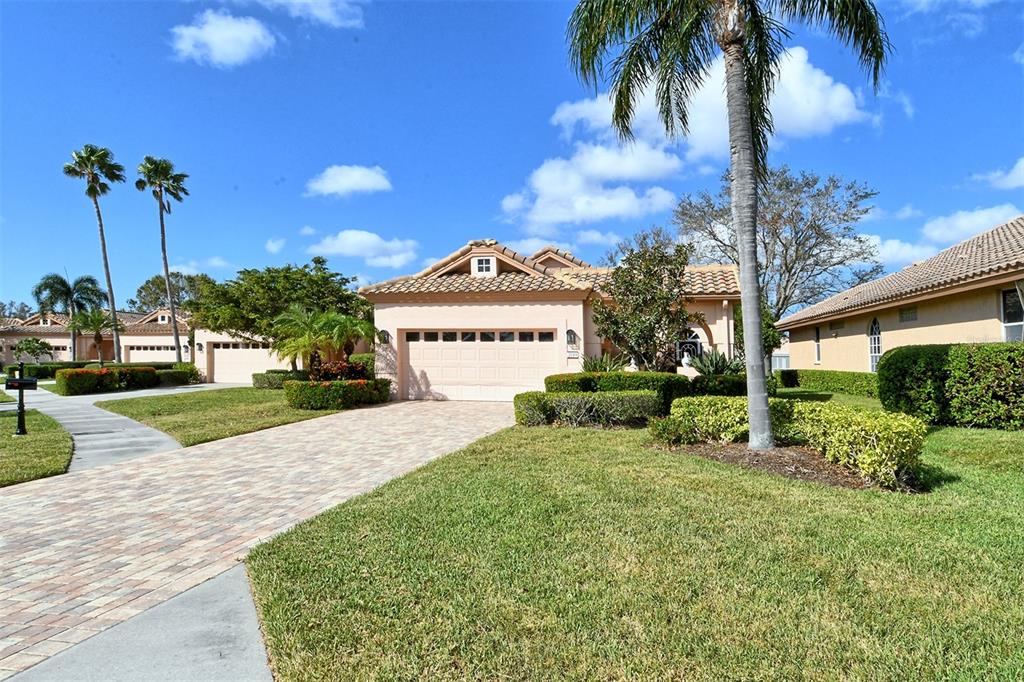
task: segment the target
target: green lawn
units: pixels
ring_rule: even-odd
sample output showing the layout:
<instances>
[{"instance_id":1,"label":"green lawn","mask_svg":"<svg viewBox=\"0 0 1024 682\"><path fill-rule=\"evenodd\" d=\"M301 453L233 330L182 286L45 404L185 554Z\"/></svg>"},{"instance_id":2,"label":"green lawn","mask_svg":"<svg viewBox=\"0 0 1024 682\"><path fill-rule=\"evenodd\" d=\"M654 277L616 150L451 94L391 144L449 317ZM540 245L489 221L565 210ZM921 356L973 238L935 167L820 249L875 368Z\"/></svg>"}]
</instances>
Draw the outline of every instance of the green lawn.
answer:
<instances>
[{"instance_id":1,"label":"green lawn","mask_svg":"<svg viewBox=\"0 0 1024 682\"><path fill-rule=\"evenodd\" d=\"M16 437L12 435L16 429L17 421L16 411L0 411L0 487L64 473L71 459L73 446L71 436L53 419L34 410L26 410L26 428L29 435Z\"/></svg>"},{"instance_id":2,"label":"green lawn","mask_svg":"<svg viewBox=\"0 0 1024 682\"><path fill-rule=\"evenodd\" d=\"M876 409L882 409L880 401L876 398L830 393L799 388L779 388L777 397L816 401L827 401L861 408Z\"/></svg>"},{"instance_id":3,"label":"green lawn","mask_svg":"<svg viewBox=\"0 0 1024 682\"><path fill-rule=\"evenodd\" d=\"M338 507L254 549L247 561L273 667L278 680L406 679L851 679L1021 679L1024 674L1022 566L1024 562L1024 434L941 429L928 436L924 458L931 470L932 492L916 494L823 487L687 455L646 448L644 431L515 427L496 434Z\"/></svg>"},{"instance_id":4,"label":"green lawn","mask_svg":"<svg viewBox=\"0 0 1024 682\"><path fill-rule=\"evenodd\" d=\"M0 391L0 403L15 402L16 398L6 393L7 392Z\"/></svg>"},{"instance_id":5,"label":"green lawn","mask_svg":"<svg viewBox=\"0 0 1024 682\"><path fill-rule=\"evenodd\" d=\"M99 402L97 406L129 417L168 434L184 446L188 446L326 415L333 412L292 409L286 404L283 390L247 388L227 388L164 396L131 398Z\"/></svg>"}]
</instances>

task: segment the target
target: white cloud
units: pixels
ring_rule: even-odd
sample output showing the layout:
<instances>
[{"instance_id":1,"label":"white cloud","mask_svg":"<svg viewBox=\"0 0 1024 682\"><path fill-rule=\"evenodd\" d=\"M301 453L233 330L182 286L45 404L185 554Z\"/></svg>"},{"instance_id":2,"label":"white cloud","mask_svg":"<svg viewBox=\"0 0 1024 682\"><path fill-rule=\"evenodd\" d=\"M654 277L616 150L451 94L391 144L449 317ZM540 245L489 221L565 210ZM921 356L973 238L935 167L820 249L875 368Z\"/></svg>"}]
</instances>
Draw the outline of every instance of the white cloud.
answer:
<instances>
[{"instance_id":1,"label":"white cloud","mask_svg":"<svg viewBox=\"0 0 1024 682\"><path fill-rule=\"evenodd\" d=\"M186 275L194 275L200 272L198 264L196 261L190 261L186 263L168 266L171 272L177 272Z\"/></svg>"},{"instance_id":2,"label":"white cloud","mask_svg":"<svg viewBox=\"0 0 1024 682\"><path fill-rule=\"evenodd\" d=\"M390 191L392 187L385 170L380 166L369 167L354 165L331 165L320 174L309 181L306 186L306 196L332 195L344 197L359 192L368 192Z\"/></svg>"},{"instance_id":3,"label":"white cloud","mask_svg":"<svg viewBox=\"0 0 1024 682\"><path fill-rule=\"evenodd\" d=\"M178 272L188 275L197 274L207 268L228 269L235 267L221 256L214 256L201 261L195 259L169 266L170 271Z\"/></svg>"},{"instance_id":4,"label":"white cloud","mask_svg":"<svg viewBox=\"0 0 1024 682\"><path fill-rule=\"evenodd\" d=\"M421 260L421 265L423 268L427 268L431 266L440 260L439 258L435 257L427 257Z\"/></svg>"},{"instance_id":5,"label":"white cloud","mask_svg":"<svg viewBox=\"0 0 1024 682\"><path fill-rule=\"evenodd\" d=\"M330 256L337 255L362 258L366 265L373 267L382 267L399 268L415 260L418 243L414 240L391 239L387 241L375 233L363 230L350 230L341 230L336 234L325 237L317 244L310 246L307 250L309 254Z\"/></svg>"},{"instance_id":6,"label":"white cloud","mask_svg":"<svg viewBox=\"0 0 1024 682\"><path fill-rule=\"evenodd\" d=\"M262 22L252 17L235 17L224 11L206 10L195 17L192 24L175 26L171 29L173 50L180 59L190 59L201 64L208 64L222 68L231 68L261 57L273 49L276 41L273 35Z\"/></svg>"},{"instance_id":7,"label":"white cloud","mask_svg":"<svg viewBox=\"0 0 1024 682\"><path fill-rule=\"evenodd\" d=\"M312 226L306 225L299 229L299 234L303 236L311 236L316 234L316 230Z\"/></svg>"},{"instance_id":8,"label":"white cloud","mask_svg":"<svg viewBox=\"0 0 1024 682\"><path fill-rule=\"evenodd\" d=\"M894 215L898 220L904 220L919 217L924 214L921 210L917 209L911 204L908 203L896 211Z\"/></svg>"},{"instance_id":9,"label":"white cloud","mask_svg":"<svg viewBox=\"0 0 1024 682\"><path fill-rule=\"evenodd\" d=\"M1024 67L1024 44L1023 42L1011 56L1012 60Z\"/></svg>"},{"instance_id":10,"label":"white cloud","mask_svg":"<svg viewBox=\"0 0 1024 682\"><path fill-rule=\"evenodd\" d=\"M994 187L1000 189L1015 189L1024 187L1024 157L1020 157L1011 169L1007 171L998 170L983 174L976 174L972 177L976 180L983 180L988 182Z\"/></svg>"},{"instance_id":11,"label":"white cloud","mask_svg":"<svg viewBox=\"0 0 1024 682\"><path fill-rule=\"evenodd\" d=\"M363 10L359 3L346 0L256 0L262 5L271 9L285 9L291 17L306 19L335 28L360 28L364 27L363 18Z\"/></svg>"},{"instance_id":12,"label":"white cloud","mask_svg":"<svg viewBox=\"0 0 1024 682\"><path fill-rule=\"evenodd\" d=\"M582 230L576 234L576 240L579 244L590 245L599 245L612 247L622 242L622 238L617 234L613 232L601 232L597 230Z\"/></svg>"},{"instance_id":13,"label":"white cloud","mask_svg":"<svg viewBox=\"0 0 1024 682\"><path fill-rule=\"evenodd\" d=\"M229 268L233 267L228 261L223 258L219 256L214 256L209 258L205 260L205 265L209 267L220 268Z\"/></svg>"},{"instance_id":14,"label":"white cloud","mask_svg":"<svg viewBox=\"0 0 1024 682\"><path fill-rule=\"evenodd\" d=\"M910 263L922 260L933 256L938 250L935 246L927 244L915 244L896 239L883 239L877 235L865 235L874 242L879 252L879 258L884 265L901 267Z\"/></svg>"},{"instance_id":15,"label":"white cloud","mask_svg":"<svg viewBox=\"0 0 1024 682\"><path fill-rule=\"evenodd\" d=\"M862 221L874 221L887 219L906 220L922 216L923 212L909 203L894 211L890 211L878 206L872 207L870 211L862 218Z\"/></svg>"},{"instance_id":16,"label":"white cloud","mask_svg":"<svg viewBox=\"0 0 1024 682\"><path fill-rule=\"evenodd\" d=\"M502 242L507 246L520 254L528 257L547 246L553 246L560 249L571 252L574 247L570 244L565 242L553 241L547 239L536 237L529 237L524 239Z\"/></svg>"},{"instance_id":17,"label":"white cloud","mask_svg":"<svg viewBox=\"0 0 1024 682\"><path fill-rule=\"evenodd\" d=\"M1005 203L996 206L959 211L947 216L934 218L926 222L922 229L923 236L930 241L939 244L952 244L993 228L1021 214L1021 210L1011 203Z\"/></svg>"},{"instance_id":18,"label":"white cloud","mask_svg":"<svg viewBox=\"0 0 1024 682\"><path fill-rule=\"evenodd\" d=\"M266 251L271 254L276 254L280 252L287 241L283 238L271 238L266 241L264 246Z\"/></svg>"}]
</instances>

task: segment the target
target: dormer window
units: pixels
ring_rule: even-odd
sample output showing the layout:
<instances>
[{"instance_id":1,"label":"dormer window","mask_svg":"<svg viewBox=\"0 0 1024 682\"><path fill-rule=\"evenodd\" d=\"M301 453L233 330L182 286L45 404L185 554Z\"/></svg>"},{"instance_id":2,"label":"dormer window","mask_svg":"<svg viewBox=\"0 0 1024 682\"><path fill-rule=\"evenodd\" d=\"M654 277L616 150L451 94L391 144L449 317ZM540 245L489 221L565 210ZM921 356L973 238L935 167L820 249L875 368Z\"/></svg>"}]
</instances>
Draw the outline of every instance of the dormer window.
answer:
<instances>
[{"instance_id":1,"label":"dormer window","mask_svg":"<svg viewBox=\"0 0 1024 682\"><path fill-rule=\"evenodd\" d=\"M160 314L158 317L158 323L162 324L166 324L168 321L168 316L165 314Z\"/></svg>"},{"instance_id":2,"label":"dormer window","mask_svg":"<svg viewBox=\"0 0 1024 682\"><path fill-rule=\"evenodd\" d=\"M496 262L494 257L473 257L472 275L478 277L494 277L497 273Z\"/></svg>"},{"instance_id":3,"label":"dormer window","mask_svg":"<svg viewBox=\"0 0 1024 682\"><path fill-rule=\"evenodd\" d=\"M51 324L51 320L47 317L42 317L40 321L41 326L50 326Z\"/></svg>"}]
</instances>

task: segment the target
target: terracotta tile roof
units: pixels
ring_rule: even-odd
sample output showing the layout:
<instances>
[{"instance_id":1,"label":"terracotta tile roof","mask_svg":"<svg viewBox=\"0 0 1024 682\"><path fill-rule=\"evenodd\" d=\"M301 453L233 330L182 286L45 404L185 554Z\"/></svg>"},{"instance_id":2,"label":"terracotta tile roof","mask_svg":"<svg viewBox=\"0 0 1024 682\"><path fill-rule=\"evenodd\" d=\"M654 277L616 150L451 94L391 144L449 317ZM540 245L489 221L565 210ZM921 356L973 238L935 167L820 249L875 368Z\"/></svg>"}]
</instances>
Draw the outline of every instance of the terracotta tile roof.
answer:
<instances>
[{"instance_id":1,"label":"terracotta tile roof","mask_svg":"<svg viewBox=\"0 0 1024 682\"><path fill-rule=\"evenodd\" d=\"M3 318L0 322L0 332L12 333L20 335L39 336L47 336L68 334L69 330L66 324L68 317L59 313L49 313L48 317L54 322L49 325L30 324L26 325L24 320L17 318ZM157 334L161 333L172 334L172 326L168 323L139 323L139 320L145 319L151 313L142 313L127 311L117 311L118 321L126 328L121 334ZM186 321L179 318L179 333L183 334L188 332L188 326ZM110 336L109 332L103 336Z\"/></svg>"},{"instance_id":2,"label":"terracotta tile roof","mask_svg":"<svg viewBox=\"0 0 1024 682\"><path fill-rule=\"evenodd\" d=\"M575 256L570 252L558 248L552 245L544 246L529 258L536 261L539 260L549 253L557 256L579 267L591 267L589 264Z\"/></svg>"},{"instance_id":3,"label":"terracotta tile roof","mask_svg":"<svg viewBox=\"0 0 1024 682\"><path fill-rule=\"evenodd\" d=\"M851 313L863 308L886 303L894 303L913 296L936 291L991 276L1024 269L1024 216L1020 216L1007 223L948 248L933 257L876 280L859 285L801 310L780 320L778 324L779 328L789 328L818 319Z\"/></svg>"},{"instance_id":4,"label":"terracotta tile roof","mask_svg":"<svg viewBox=\"0 0 1024 682\"><path fill-rule=\"evenodd\" d=\"M688 268L684 275L686 288L690 296L715 296L738 297L740 293L738 271L735 266L724 264L714 265L695 265ZM607 268L566 269L561 276L592 287L598 292L602 292L610 277L611 270Z\"/></svg>"},{"instance_id":5,"label":"terracotta tile roof","mask_svg":"<svg viewBox=\"0 0 1024 682\"><path fill-rule=\"evenodd\" d=\"M536 276L525 273L511 272L503 272L494 277L476 277L465 273L440 275L436 277L413 277L393 280L362 289L363 293L380 294L467 293L567 291L581 291L586 288L553 276Z\"/></svg>"}]
</instances>

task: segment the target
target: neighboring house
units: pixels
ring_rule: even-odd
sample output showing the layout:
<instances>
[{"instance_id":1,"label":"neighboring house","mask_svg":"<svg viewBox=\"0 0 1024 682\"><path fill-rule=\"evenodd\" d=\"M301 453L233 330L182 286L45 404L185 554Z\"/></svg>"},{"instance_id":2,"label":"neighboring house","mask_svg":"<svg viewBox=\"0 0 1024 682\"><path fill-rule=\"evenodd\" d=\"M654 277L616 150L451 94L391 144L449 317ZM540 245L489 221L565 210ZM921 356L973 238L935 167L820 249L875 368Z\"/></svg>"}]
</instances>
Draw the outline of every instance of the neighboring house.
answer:
<instances>
[{"instance_id":1,"label":"neighboring house","mask_svg":"<svg viewBox=\"0 0 1024 682\"><path fill-rule=\"evenodd\" d=\"M269 342L257 342L233 337L225 333L218 333L203 329L196 329L194 334L195 350L195 363L207 382L234 383L251 383L253 373L264 372L270 369L286 369L290 364L271 351Z\"/></svg>"},{"instance_id":2,"label":"neighboring house","mask_svg":"<svg viewBox=\"0 0 1024 682\"><path fill-rule=\"evenodd\" d=\"M924 344L1021 341L1024 330L1024 220L1023 216L951 247L933 257L882 278L852 288L781 319L776 327L789 333L790 366L799 369L815 368L854 371L874 371L881 354L895 347Z\"/></svg>"},{"instance_id":3,"label":"neighboring house","mask_svg":"<svg viewBox=\"0 0 1024 682\"><path fill-rule=\"evenodd\" d=\"M396 278L362 288L359 292L374 304L374 322L385 338L376 344L376 375L391 378L397 399L510 400L518 392L543 389L543 378L551 374L580 370L583 358L614 349L597 335L592 319L592 303L608 296L601 290L611 271L594 267L562 250L549 246L527 258L492 240L474 241L415 275ZM694 266L687 271L687 285L694 302L686 306L689 311L703 313L704 321L679 343L680 359L712 347L732 356L734 341L733 310L739 299L738 272L732 265Z\"/></svg>"}]
</instances>

